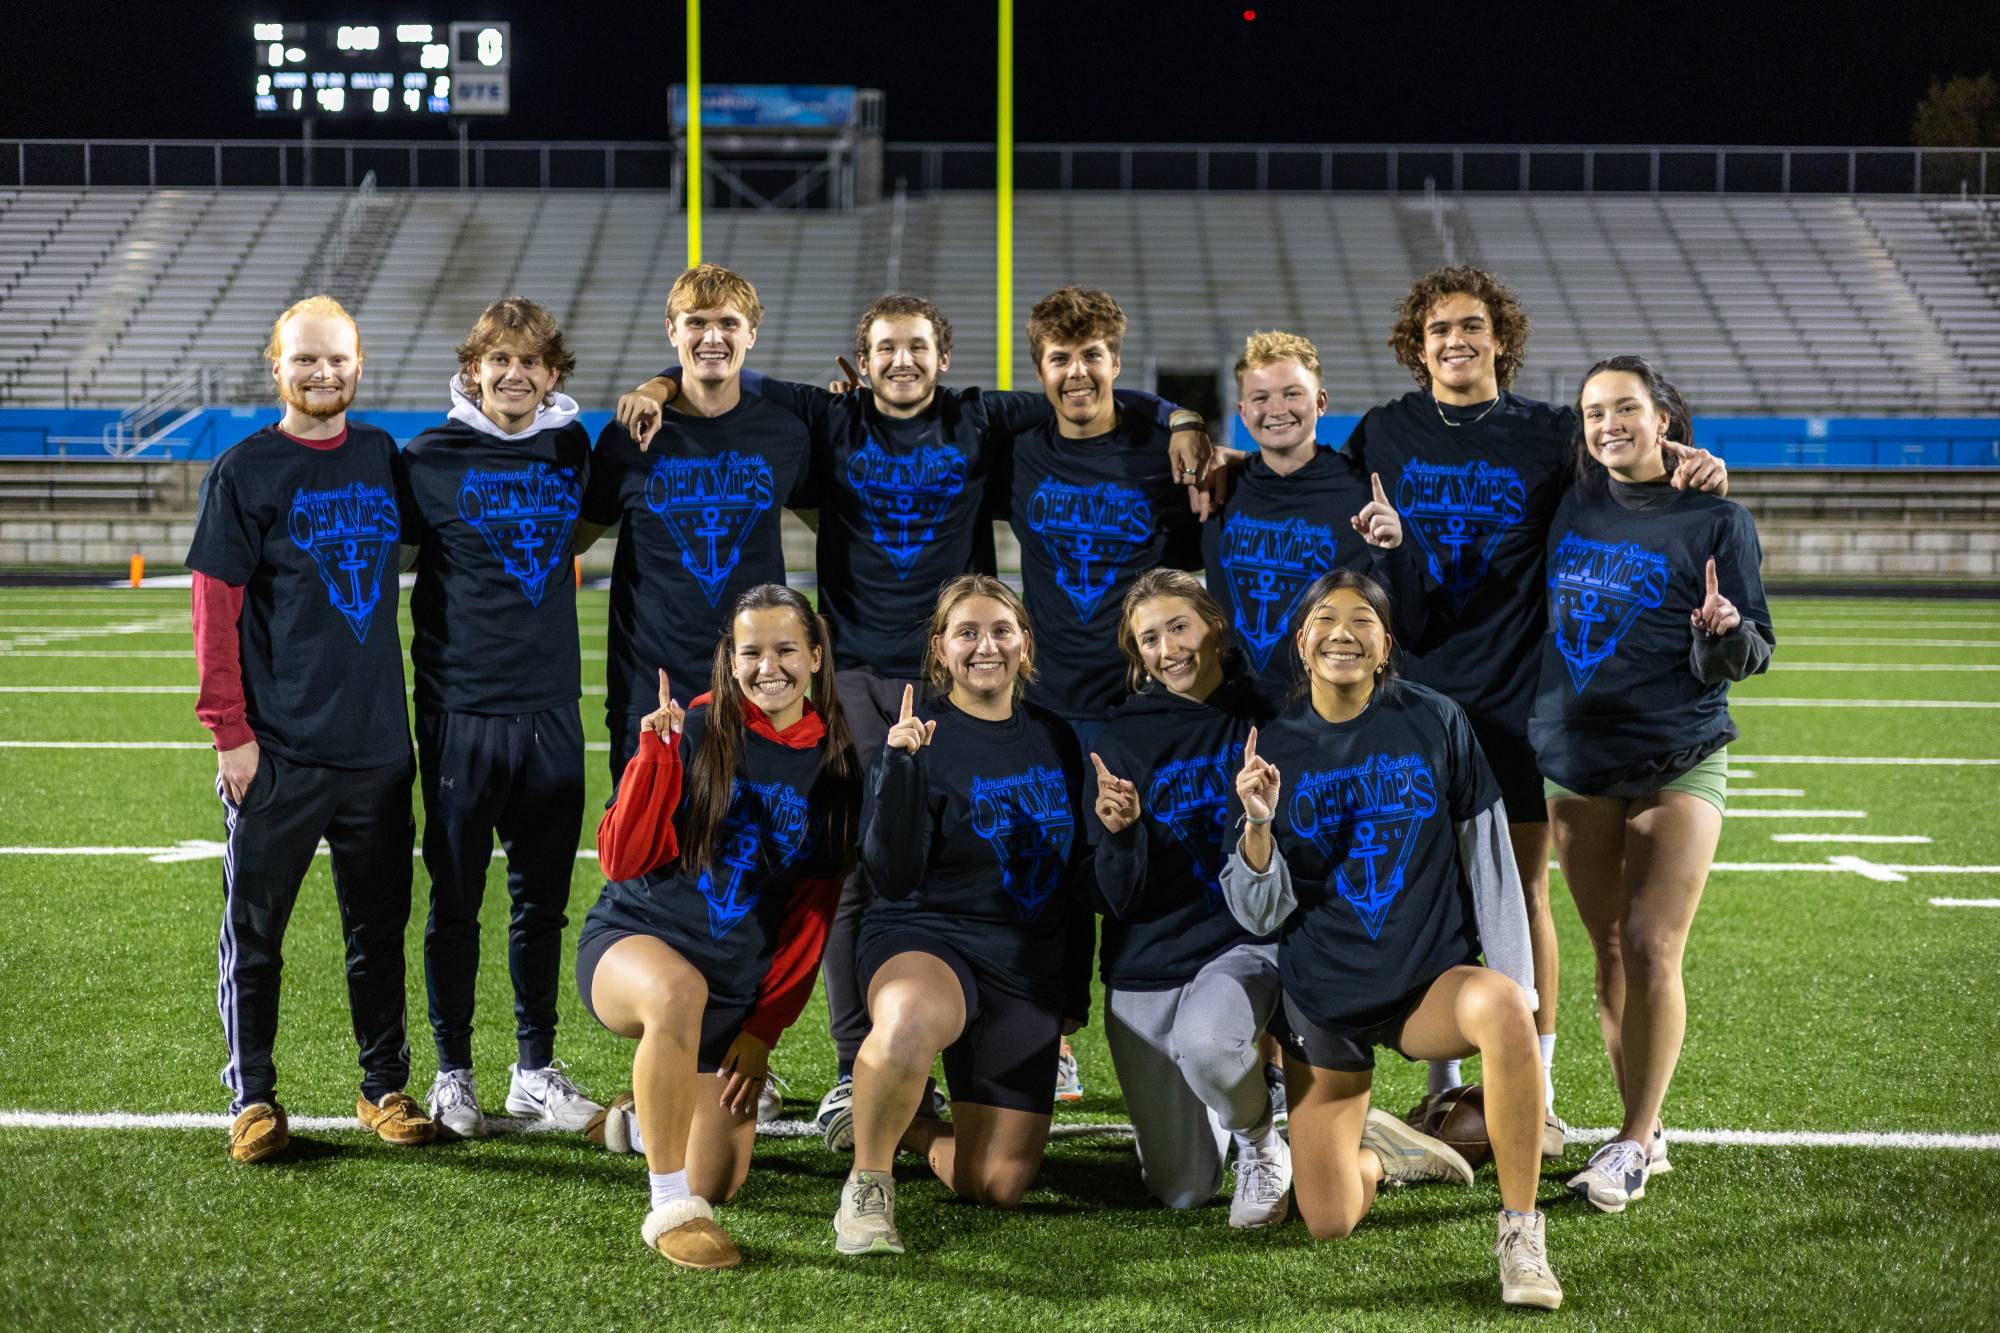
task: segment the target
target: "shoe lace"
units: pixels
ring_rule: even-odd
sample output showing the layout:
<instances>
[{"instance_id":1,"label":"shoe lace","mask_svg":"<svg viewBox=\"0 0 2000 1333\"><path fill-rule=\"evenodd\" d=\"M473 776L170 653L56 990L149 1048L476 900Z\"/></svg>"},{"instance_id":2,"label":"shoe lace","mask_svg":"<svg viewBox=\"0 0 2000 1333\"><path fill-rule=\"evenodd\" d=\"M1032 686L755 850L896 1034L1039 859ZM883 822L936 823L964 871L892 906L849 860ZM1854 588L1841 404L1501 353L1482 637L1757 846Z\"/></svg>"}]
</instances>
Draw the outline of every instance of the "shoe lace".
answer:
<instances>
[{"instance_id":1,"label":"shoe lace","mask_svg":"<svg viewBox=\"0 0 2000 1333\"><path fill-rule=\"evenodd\" d=\"M888 1208L888 1196L886 1187L871 1175L856 1176L852 1189L852 1212L856 1217L877 1216L886 1217Z\"/></svg>"},{"instance_id":2,"label":"shoe lace","mask_svg":"<svg viewBox=\"0 0 2000 1333\"><path fill-rule=\"evenodd\" d=\"M1504 1228L1495 1247L1495 1252L1510 1269L1517 1273L1544 1276L1553 1275L1547 1260L1545 1236L1539 1230L1527 1225Z\"/></svg>"},{"instance_id":3,"label":"shoe lace","mask_svg":"<svg viewBox=\"0 0 2000 1333\"><path fill-rule=\"evenodd\" d=\"M438 1112L462 1106L477 1106L472 1079L461 1074L454 1073L440 1077L434 1091L434 1104Z\"/></svg>"},{"instance_id":4,"label":"shoe lace","mask_svg":"<svg viewBox=\"0 0 2000 1333\"><path fill-rule=\"evenodd\" d=\"M565 1061L557 1059L541 1070L530 1072L529 1077L539 1082L543 1099L556 1103L582 1099L583 1093L564 1071L568 1068Z\"/></svg>"},{"instance_id":5,"label":"shoe lace","mask_svg":"<svg viewBox=\"0 0 2000 1333\"><path fill-rule=\"evenodd\" d=\"M1648 1161L1647 1149L1643 1145L1627 1140L1619 1140L1608 1145L1593 1156L1588 1166L1608 1176L1621 1179L1630 1172L1644 1169Z\"/></svg>"},{"instance_id":6,"label":"shoe lace","mask_svg":"<svg viewBox=\"0 0 2000 1333\"><path fill-rule=\"evenodd\" d=\"M1237 1185L1239 1195L1261 1204L1275 1203L1283 1194L1281 1174L1276 1168L1276 1163L1268 1160L1260 1154L1239 1157L1237 1168Z\"/></svg>"}]
</instances>

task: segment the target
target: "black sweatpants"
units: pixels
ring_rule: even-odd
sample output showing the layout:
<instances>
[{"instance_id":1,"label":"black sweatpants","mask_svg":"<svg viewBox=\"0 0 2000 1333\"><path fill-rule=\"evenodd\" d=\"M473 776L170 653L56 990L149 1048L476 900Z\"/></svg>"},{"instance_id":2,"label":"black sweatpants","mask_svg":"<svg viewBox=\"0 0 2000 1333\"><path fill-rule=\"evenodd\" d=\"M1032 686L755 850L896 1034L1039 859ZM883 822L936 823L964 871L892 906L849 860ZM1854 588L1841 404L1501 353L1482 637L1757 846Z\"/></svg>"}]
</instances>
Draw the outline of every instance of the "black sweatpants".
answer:
<instances>
[{"instance_id":1,"label":"black sweatpants","mask_svg":"<svg viewBox=\"0 0 2000 1333\"><path fill-rule=\"evenodd\" d=\"M277 1083L273 1052L278 1023L282 941L302 883L322 837L331 847L331 869L342 923L350 1011L362 1073L361 1092L372 1100L405 1087L411 1065L406 1037L404 936L410 910L413 826L409 795L412 771L409 760L370 770L337 769L287 760L266 749L240 805L222 797L228 846L224 860L224 909L218 955L218 1005L229 1055L221 1079L230 1092L232 1115L248 1104L273 1100Z\"/></svg>"},{"instance_id":2,"label":"black sweatpants","mask_svg":"<svg viewBox=\"0 0 2000 1333\"><path fill-rule=\"evenodd\" d=\"M822 958L829 1010L829 1033L835 1045L840 1071L848 1073L870 1029L865 996L858 972L856 952L860 918L872 895L857 865L845 878ZM836 671L836 687L855 746L861 771L867 774L885 742L887 732L899 716L903 690L908 681L881 676L865 667ZM917 684L917 703L922 704L925 686Z\"/></svg>"},{"instance_id":3,"label":"black sweatpants","mask_svg":"<svg viewBox=\"0 0 2000 1333\"><path fill-rule=\"evenodd\" d=\"M582 818L584 747L578 709L569 705L539 713L503 716L421 710L415 720L422 794L426 815L423 856L433 886L424 944L429 1010L441 1071L471 1068L474 1000L480 945L478 919L496 830L507 858L510 898L509 965L514 991L518 1059L521 1069L543 1068L553 1060L561 945Z\"/></svg>"}]
</instances>

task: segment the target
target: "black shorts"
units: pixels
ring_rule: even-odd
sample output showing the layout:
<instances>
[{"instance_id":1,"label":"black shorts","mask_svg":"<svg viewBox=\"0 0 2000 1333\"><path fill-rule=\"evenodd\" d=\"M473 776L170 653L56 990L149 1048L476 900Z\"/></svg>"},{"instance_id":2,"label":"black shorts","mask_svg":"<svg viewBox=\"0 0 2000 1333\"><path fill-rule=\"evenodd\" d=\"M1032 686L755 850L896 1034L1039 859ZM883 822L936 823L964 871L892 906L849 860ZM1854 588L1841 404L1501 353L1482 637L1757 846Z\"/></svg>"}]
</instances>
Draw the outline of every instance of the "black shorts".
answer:
<instances>
[{"instance_id":1,"label":"black shorts","mask_svg":"<svg viewBox=\"0 0 2000 1333\"><path fill-rule=\"evenodd\" d=\"M894 955L918 952L941 960L956 976L964 997L966 1021L960 1037L941 1053L950 1100L1047 1115L1053 1112L1055 1075L1061 1038L1060 1006L1012 993L982 981L972 965L956 950L926 934L902 931L864 941L857 965L864 996L876 972Z\"/></svg>"},{"instance_id":2,"label":"black shorts","mask_svg":"<svg viewBox=\"0 0 2000 1333\"><path fill-rule=\"evenodd\" d=\"M1524 737L1482 722L1468 714L1468 721L1500 789L1509 824L1547 823L1548 815L1543 783L1532 747Z\"/></svg>"},{"instance_id":3,"label":"black shorts","mask_svg":"<svg viewBox=\"0 0 2000 1333\"><path fill-rule=\"evenodd\" d=\"M697 1065L699 1073L712 1073L720 1070L752 1007L747 1004L719 1004L711 999L704 1009L701 1021ZM643 932L605 928L585 935L579 941L576 963L576 976L578 991L586 1010L603 1025L594 1008L592 991L594 974L606 951L621 940Z\"/></svg>"},{"instance_id":4,"label":"black shorts","mask_svg":"<svg viewBox=\"0 0 2000 1333\"><path fill-rule=\"evenodd\" d=\"M1353 1025L1323 1026L1306 1017L1287 993L1278 1009L1289 1032L1278 1035L1276 1014L1272 1026L1286 1051L1316 1067L1345 1072L1367 1072L1375 1068L1374 1047L1388 1047L1407 1060L1415 1059L1401 1050L1400 1041L1407 1019L1421 1003L1438 977L1433 977L1394 1001L1359 1015Z\"/></svg>"}]
</instances>

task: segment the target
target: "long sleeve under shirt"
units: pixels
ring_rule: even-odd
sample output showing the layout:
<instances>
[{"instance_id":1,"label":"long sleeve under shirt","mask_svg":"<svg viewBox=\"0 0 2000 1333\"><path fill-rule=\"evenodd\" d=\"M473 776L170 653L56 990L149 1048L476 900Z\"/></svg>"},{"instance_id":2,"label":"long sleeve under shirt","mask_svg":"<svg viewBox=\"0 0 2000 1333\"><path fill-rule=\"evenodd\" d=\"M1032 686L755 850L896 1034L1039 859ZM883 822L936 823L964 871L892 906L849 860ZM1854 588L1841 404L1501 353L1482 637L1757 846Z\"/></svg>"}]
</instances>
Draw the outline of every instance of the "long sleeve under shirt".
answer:
<instances>
[{"instance_id":1,"label":"long sleeve under shirt","mask_svg":"<svg viewBox=\"0 0 2000 1333\"><path fill-rule=\"evenodd\" d=\"M1259 733L1259 755L1278 767L1283 787L1272 827L1274 862L1262 872L1251 871L1234 845L1222 875L1223 894L1245 930L1278 930L1284 993L1314 1022L1334 1028L1361 1027L1447 970L1484 954L1487 965L1517 981L1536 1004L1525 904L1498 789L1462 710L1439 693L1409 682L1393 681L1375 690L1365 711L1345 723L1329 723L1305 700Z\"/></svg>"},{"instance_id":2,"label":"long sleeve under shirt","mask_svg":"<svg viewBox=\"0 0 2000 1333\"><path fill-rule=\"evenodd\" d=\"M1226 505L1203 525L1202 543L1207 585L1227 612L1252 672L1267 691L1281 695L1297 681L1299 664L1292 643L1301 598L1315 580L1334 568L1355 569L1377 580L1389 595L1393 617L1390 630L1398 642L1414 641L1424 601L1421 571L1407 529L1401 546L1386 550L1365 542L1349 521L1373 499L1369 479L1336 451L1319 448L1303 467L1280 476L1258 455L1242 466Z\"/></svg>"},{"instance_id":3,"label":"long sleeve under shirt","mask_svg":"<svg viewBox=\"0 0 2000 1333\"><path fill-rule=\"evenodd\" d=\"M819 773L826 743L824 722L811 708L785 732L775 731L762 711L748 706L732 805L717 834L711 866L693 869L681 863L679 821L685 817L684 763L696 754L709 712L704 695L690 711L677 749L647 729L597 833L600 866L608 882L582 927L584 938L610 929L650 935L674 948L703 974L713 1003L751 1008L742 1028L772 1047L801 1012L812 991L840 887L839 855L828 833L831 782Z\"/></svg>"},{"instance_id":4,"label":"long sleeve under shirt","mask_svg":"<svg viewBox=\"0 0 2000 1333\"><path fill-rule=\"evenodd\" d=\"M1775 637L1761 579L1761 547L1750 514L1734 502L1706 493L1677 491L1667 484L1629 486L1608 478L1575 488L1562 502L1549 533L1546 584L1548 631L1543 645L1538 688L1529 734L1542 772L1568 789L1586 794L1631 798L1656 790L1738 736L1727 707L1728 684L1767 667ZM1707 560L1716 560L1719 589L1742 616L1736 631L1718 638L1694 627L1689 618L1705 597Z\"/></svg>"},{"instance_id":5,"label":"long sleeve under shirt","mask_svg":"<svg viewBox=\"0 0 2000 1333\"><path fill-rule=\"evenodd\" d=\"M1005 721L978 720L940 700L917 715L937 723L934 735L915 755L893 745L884 746L869 777L862 815L861 864L874 895L860 926L861 947L887 935L914 932L948 943L974 967L982 983L1044 1001L1079 1019L1087 1014L1089 943L1094 920L1083 894L1088 855L1083 830L1081 763L1073 733L1056 716L1021 703Z\"/></svg>"},{"instance_id":6,"label":"long sleeve under shirt","mask_svg":"<svg viewBox=\"0 0 2000 1333\"><path fill-rule=\"evenodd\" d=\"M1099 908L1106 912L1099 952L1105 985L1125 990L1158 990L1186 984L1206 965L1241 942L1260 938L1237 923L1222 898L1220 875L1232 836L1229 807L1249 728L1267 722L1272 711L1230 655L1233 669L1204 702L1182 697L1153 684L1115 708L1097 743L1099 755L1112 775L1134 782L1138 789L1142 818L1117 834L1108 833L1094 812L1095 779L1085 797L1086 817L1095 846L1093 883Z\"/></svg>"}]
</instances>

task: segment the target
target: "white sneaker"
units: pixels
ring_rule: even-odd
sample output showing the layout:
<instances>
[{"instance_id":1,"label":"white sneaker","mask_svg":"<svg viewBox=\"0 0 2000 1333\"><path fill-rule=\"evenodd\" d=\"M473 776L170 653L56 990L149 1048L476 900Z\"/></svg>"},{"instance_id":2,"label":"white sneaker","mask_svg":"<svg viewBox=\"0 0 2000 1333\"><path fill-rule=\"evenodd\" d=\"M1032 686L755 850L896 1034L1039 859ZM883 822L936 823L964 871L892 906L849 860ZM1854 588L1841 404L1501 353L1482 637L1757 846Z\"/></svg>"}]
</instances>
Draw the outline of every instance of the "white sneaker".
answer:
<instances>
[{"instance_id":1,"label":"white sneaker","mask_svg":"<svg viewBox=\"0 0 2000 1333\"><path fill-rule=\"evenodd\" d=\"M478 1105L473 1072L469 1069L438 1072L426 1099L426 1111L442 1131L461 1139L483 1137L489 1132L485 1116Z\"/></svg>"},{"instance_id":2,"label":"white sneaker","mask_svg":"<svg viewBox=\"0 0 2000 1333\"><path fill-rule=\"evenodd\" d=\"M1374 1151L1381 1160L1384 1183L1405 1184L1438 1180L1453 1180L1468 1186L1473 1184L1474 1174L1470 1165L1458 1151L1442 1141L1418 1130L1379 1108L1371 1107L1367 1113L1361 1147Z\"/></svg>"},{"instance_id":3,"label":"white sneaker","mask_svg":"<svg viewBox=\"0 0 2000 1333\"><path fill-rule=\"evenodd\" d=\"M543 1127L579 1131L587 1130L593 1118L605 1109L584 1095L564 1071L564 1063L557 1061L541 1069L521 1070L518 1065L510 1065L510 1088L504 1105L508 1112Z\"/></svg>"},{"instance_id":4,"label":"white sneaker","mask_svg":"<svg viewBox=\"0 0 2000 1333\"><path fill-rule=\"evenodd\" d=\"M1647 1177L1672 1173L1673 1167L1668 1158L1667 1142L1662 1126L1656 1125L1649 1139L1647 1154Z\"/></svg>"},{"instance_id":5,"label":"white sneaker","mask_svg":"<svg viewBox=\"0 0 2000 1333\"><path fill-rule=\"evenodd\" d=\"M1541 1157L1546 1160L1559 1159L1565 1151L1570 1127L1551 1109L1545 1111L1545 1120L1541 1144Z\"/></svg>"},{"instance_id":6,"label":"white sneaker","mask_svg":"<svg viewBox=\"0 0 2000 1333\"><path fill-rule=\"evenodd\" d=\"M759 1093L756 1108L756 1123L760 1126L781 1119L783 1112L783 1090L789 1087L779 1076L767 1070L767 1075Z\"/></svg>"},{"instance_id":7,"label":"white sneaker","mask_svg":"<svg viewBox=\"0 0 2000 1333\"><path fill-rule=\"evenodd\" d=\"M1503 1210L1499 1215L1498 1237L1494 1250L1499 1259L1502 1303L1553 1310L1560 1307L1563 1294L1561 1286L1547 1259L1544 1215L1538 1211L1522 1215L1511 1215Z\"/></svg>"},{"instance_id":8,"label":"white sneaker","mask_svg":"<svg viewBox=\"0 0 2000 1333\"><path fill-rule=\"evenodd\" d=\"M1081 1101L1084 1093L1078 1062L1067 1040L1061 1042L1055 1077L1054 1097L1057 1101L1072 1103Z\"/></svg>"},{"instance_id":9,"label":"white sneaker","mask_svg":"<svg viewBox=\"0 0 2000 1333\"><path fill-rule=\"evenodd\" d=\"M1603 1212L1623 1213L1628 1203L1644 1197L1648 1172L1646 1147L1633 1140L1619 1139L1606 1143L1593 1154L1584 1169L1568 1181L1566 1187L1570 1193L1586 1200Z\"/></svg>"},{"instance_id":10,"label":"white sneaker","mask_svg":"<svg viewBox=\"0 0 2000 1333\"><path fill-rule=\"evenodd\" d=\"M895 1185L892 1178L882 1173L857 1171L850 1174L841 1192L840 1204L833 1222L836 1233L836 1250L843 1254L904 1253L904 1246L896 1230L894 1217Z\"/></svg>"},{"instance_id":11,"label":"white sneaker","mask_svg":"<svg viewBox=\"0 0 2000 1333\"><path fill-rule=\"evenodd\" d=\"M1244 1143L1239 1146L1235 1169L1236 1185L1229 1212L1229 1226L1245 1229L1268 1227L1283 1222L1289 1213L1288 1195L1292 1181L1292 1161L1288 1143L1273 1127L1261 1148Z\"/></svg>"},{"instance_id":12,"label":"white sneaker","mask_svg":"<svg viewBox=\"0 0 2000 1333\"><path fill-rule=\"evenodd\" d=\"M843 1076L829 1089L820 1102L814 1121L821 1130L826 1149L836 1152L851 1152L853 1147L852 1108L852 1076Z\"/></svg>"}]
</instances>

